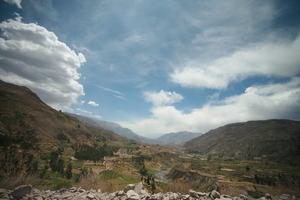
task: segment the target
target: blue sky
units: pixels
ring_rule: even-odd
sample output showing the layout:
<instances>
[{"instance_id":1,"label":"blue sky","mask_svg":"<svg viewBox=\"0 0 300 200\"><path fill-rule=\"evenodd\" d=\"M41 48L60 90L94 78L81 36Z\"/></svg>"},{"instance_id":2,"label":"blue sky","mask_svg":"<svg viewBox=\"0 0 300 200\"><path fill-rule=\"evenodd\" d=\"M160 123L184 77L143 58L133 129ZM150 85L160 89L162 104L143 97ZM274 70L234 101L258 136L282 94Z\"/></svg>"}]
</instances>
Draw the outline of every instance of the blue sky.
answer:
<instances>
[{"instance_id":1,"label":"blue sky","mask_svg":"<svg viewBox=\"0 0 300 200\"><path fill-rule=\"evenodd\" d=\"M110 121L114 121L144 136L154 137L167 132L178 131L196 131L203 132L231 122L275 118L299 119L300 103L300 39L299 35L300 21L300 1L239 1L235 0L225 1L213 1L203 0L195 1L165 0L161 1L133 0L62 1L58 0L0 0L1 37L0 50L1 79L30 87L34 91L48 104L58 109Z\"/></svg>"}]
</instances>

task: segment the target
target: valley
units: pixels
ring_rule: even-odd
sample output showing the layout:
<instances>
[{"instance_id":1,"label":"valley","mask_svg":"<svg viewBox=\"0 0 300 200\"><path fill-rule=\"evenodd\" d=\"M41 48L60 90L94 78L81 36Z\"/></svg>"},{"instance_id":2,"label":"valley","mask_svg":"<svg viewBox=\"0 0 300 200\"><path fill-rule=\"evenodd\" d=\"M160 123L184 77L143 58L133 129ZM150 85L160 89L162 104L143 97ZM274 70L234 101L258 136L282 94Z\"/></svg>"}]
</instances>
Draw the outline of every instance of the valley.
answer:
<instances>
[{"instance_id":1,"label":"valley","mask_svg":"<svg viewBox=\"0 0 300 200\"><path fill-rule=\"evenodd\" d=\"M142 182L151 193L164 192L176 192L187 193L192 189L197 191L208 192L216 190L226 195L237 196L242 194L255 198L261 197L268 193L277 196L285 193L299 197L300 193L300 168L299 145L300 121L276 120L256 121L227 125L199 136L187 142L184 146L155 144L142 138L134 139L118 135L112 130L108 130L103 127L85 123L76 116L57 111L48 106L40 100L38 96L25 87L10 84L0 81L0 98L1 102L0 117L0 135L1 139L0 148L0 188L6 188L11 189L23 184L30 184L39 189L46 189L57 190L62 188L79 187L87 190L94 189L100 189L105 192L112 192L121 190L129 184L136 184Z\"/></svg>"}]
</instances>

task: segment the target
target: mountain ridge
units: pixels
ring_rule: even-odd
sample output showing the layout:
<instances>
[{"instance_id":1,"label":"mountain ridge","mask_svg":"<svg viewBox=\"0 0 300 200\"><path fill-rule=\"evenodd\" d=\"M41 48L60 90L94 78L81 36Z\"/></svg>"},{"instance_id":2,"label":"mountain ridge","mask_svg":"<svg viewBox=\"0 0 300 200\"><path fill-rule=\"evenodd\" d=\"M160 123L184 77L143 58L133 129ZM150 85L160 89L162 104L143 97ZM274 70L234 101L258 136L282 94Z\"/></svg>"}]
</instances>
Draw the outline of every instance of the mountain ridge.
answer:
<instances>
[{"instance_id":1,"label":"mountain ridge","mask_svg":"<svg viewBox=\"0 0 300 200\"><path fill-rule=\"evenodd\" d=\"M256 120L245 122L233 123L211 130L204 134L185 143L185 148L189 151L204 154L217 155L221 157L232 157L242 159L251 159L255 157L265 156L272 157L284 158L291 155L299 155L300 143L300 121L281 119L272 119L268 120ZM287 147L284 149L281 147L283 146Z\"/></svg>"},{"instance_id":2,"label":"mountain ridge","mask_svg":"<svg viewBox=\"0 0 300 200\"><path fill-rule=\"evenodd\" d=\"M160 144L178 145L182 145L186 142L201 135L202 135L202 133L198 133L186 131L181 131L179 132L173 132L164 134L157 138L156 139L159 143Z\"/></svg>"}]
</instances>

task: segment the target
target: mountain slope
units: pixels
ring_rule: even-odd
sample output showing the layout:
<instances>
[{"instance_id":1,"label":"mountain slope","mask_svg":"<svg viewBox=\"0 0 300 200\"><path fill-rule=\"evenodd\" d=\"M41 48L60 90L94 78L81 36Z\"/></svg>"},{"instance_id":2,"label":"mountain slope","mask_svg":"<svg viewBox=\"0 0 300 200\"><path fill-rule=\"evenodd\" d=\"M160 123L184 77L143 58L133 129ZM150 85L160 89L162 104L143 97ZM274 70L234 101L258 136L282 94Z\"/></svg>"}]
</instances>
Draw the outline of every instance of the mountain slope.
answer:
<instances>
[{"instance_id":1,"label":"mountain slope","mask_svg":"<svg viewBox=\"0 0 300 200\"><path fill-rule=\"evenodd\" d=\"M112 131L123 137L130 139L137 140L135 141L152 144L156 143L156 141L149 138L143 137L138 135L129 129L127 128L125 128L116 123L112 122L105 121L96 119L92 119L92 118L75 114L71 113L67 113L67 114L77 118L78 119L82 122L90 126L96 127L98 128L102 128L106 130Z\"/></svg>"},{"instance_id":2,"label":"mountain slope","mask_svg":"<svg viewBox=\"0 0 300 200\"><path fill-rule=\"evenodd\" d=\"M16 170L23 165L26 160L33 156L37 159L42 154L46 154L52 152L58 152L66 158L74 157L76 152L80 152L83 148L96 151L102 148L116 147L125 144L127 140L111 131L103 129L88 126L77 119L69 116L50 107L40 100L38 96L25 87L15 85L0 81L0 160L1 170L9 170L2 172L9 174L11 169ZM8 166L9 162L12 166Z\"/></svg>"},{"instance_id":3,"label":"mountain slope","mask_svg":"<svg viewBox=\"0 0 300 200\"><path fill-rule=\"evenodd\" d=\"M201 135L201 133L196 133L184 131L182 132L178 132L165 134L161 136L156 139L160 144L172 144L179 145L183 144L188 141Z\"/></svg>"},{"instance_id":4,"label":"mountain slope","mask_svg":"<svg viewBox=\"0 0 300 200\"><path fill-rule=\"evenodd\" d=\"M237 123L231 124L212 130L207 133L187 142L185 145L186 149L191 152L196 152L204 154L214 154L223 157L233 157L243 159L251 159L257 156L265 156L277 159L288 159L289 157L300 156L300 121L282 120L266 120L264 121L251 121L243 123Z\"/></svg>"}]
</instances>

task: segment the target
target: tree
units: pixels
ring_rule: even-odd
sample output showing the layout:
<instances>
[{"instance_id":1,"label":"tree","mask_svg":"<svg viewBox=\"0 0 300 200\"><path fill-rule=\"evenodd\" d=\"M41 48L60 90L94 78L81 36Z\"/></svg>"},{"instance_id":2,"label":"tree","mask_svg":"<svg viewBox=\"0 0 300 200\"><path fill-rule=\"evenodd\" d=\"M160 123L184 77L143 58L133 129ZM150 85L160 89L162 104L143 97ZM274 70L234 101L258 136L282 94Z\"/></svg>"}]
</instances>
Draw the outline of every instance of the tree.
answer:
<instances>
[{"instance_id":1,"label":"tree","mask_svg":"<svg viewBox=\"0 0 300 200\"><path fill-rule=\"evenodd\" d=\"M45 175L49 167L47 166L49 165L45 165L41 173L40 174L40 178L44 178Z\"/></svg>"},{"instance_id":2,"label":"tree","mask_svg":"<svg viewBox=\"0 0 300 200\"><path fill-rule=\"evenodd\" d=\"M64 174L64 159L63 161L60 157L57 162L57 172L62 173L60 174Z\"/></svg>"},{"instance_id":3,"label":"tree","mask_svg":"<svg viewBox=\"0 0 300 200\"><path fill-rule=\"evenodd\" d=\"M57 171L57 167L58 153L56 152L51 152L50 156L50 160L49 164L52 171Z\"/></svg>"},{"instance_id":4,"label":"tree","mask_svg":"<svg viewBox=\"0 0 300 200\"><path fill-rule=\"evenodd\" d=\"M70 163L68 163L67 168L65 174L67 179L73 178L72 177L72 164Z\"/></svg>"}]
</instances>

